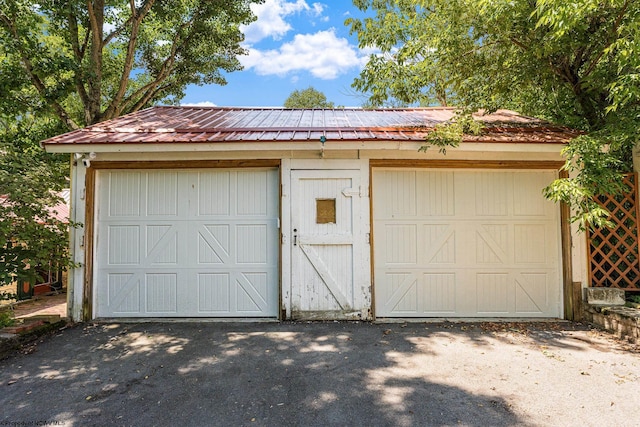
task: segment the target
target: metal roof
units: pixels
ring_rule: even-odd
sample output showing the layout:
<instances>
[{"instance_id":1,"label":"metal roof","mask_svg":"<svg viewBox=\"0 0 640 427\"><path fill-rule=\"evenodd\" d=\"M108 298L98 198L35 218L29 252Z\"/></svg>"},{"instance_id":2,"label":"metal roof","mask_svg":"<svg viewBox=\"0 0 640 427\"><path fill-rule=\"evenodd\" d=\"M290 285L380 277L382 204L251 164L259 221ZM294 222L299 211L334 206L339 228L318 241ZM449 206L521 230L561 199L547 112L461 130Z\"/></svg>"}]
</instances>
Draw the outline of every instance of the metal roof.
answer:
<instances>
[{"instance_id":1,"label":"metal roof","mask_svg":"<svg viewBox=\"0 0 640 427\"><path fill-rule=\"evenodd\" d=\"M63 144L129 144L256 142L292 142L317 141L322 135L329 141L424 141L425 136L438 124L447 122L455 116L454 108L371 109L318 109L250 108L167 106L153 107L48 139L42 142L43 146ZM552 125L539 119L523 116L509 110L501 110L487 115L477 114L475 118L486 124L482 135L465 137L466 142L552 143L565 143L578 134L569 129Z\"/></svg>"},{"instance_id":2,"label":"metal roof","mask_svg":"<svg viewBox=\"0 0 640 427\"><path fill-rule=\"evenodd\" d=\"M66 224L69 222L70 202L70 189L63 189L56 195L61 199L55 206L51 207L45 207L45 209L48 213L50 218L52 218ZM7 195L0 195L0 205L4 207L11 206L12 203ZM40 217L37 222L44 223L44 222Z\"/></svg>"}]
</instances>

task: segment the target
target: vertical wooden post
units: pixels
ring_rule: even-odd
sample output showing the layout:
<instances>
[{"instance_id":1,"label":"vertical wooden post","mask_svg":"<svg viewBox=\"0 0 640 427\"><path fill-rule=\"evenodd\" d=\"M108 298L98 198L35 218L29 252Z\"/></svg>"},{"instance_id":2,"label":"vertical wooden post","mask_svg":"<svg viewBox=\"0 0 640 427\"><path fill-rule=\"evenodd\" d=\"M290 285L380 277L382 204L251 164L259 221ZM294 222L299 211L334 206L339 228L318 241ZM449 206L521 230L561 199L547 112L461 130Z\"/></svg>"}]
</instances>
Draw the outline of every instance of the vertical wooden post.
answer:
<instances>
[{"instance_id":1,"label":"vertical wooden post","mask_svg":"<svg viewBox=\"0 0 640 427\"><path fill-rule=\"evenodd\" d=\"M86 205L85 212L86 212L84 230L84 244L85 254L84 277L84 284L82 304L82 321L90 321L93 317L93 256L94 250L93 246L94 238L95 189L95 168L87 168L85 180L85 201Z\"/></svg>"},{"instance_id":2,"label":"vertical wooden post","mask_svg":"<svg viewBox=\"0 0 640 427\"><path fill-rule=\"evenodd\" d=\"M573 319L571 320L577 321L581 321L583 318L582 308L583 304L583 297L582 282L572 282L573 294Z\"/></svg>"},{"instance_id":3,"label":"vertical wooden post","mask_svg":"<svg viewBox=\"0 0 640 427\"><path fill-rule=\"evenodd\" d=\"M561 235L562 261L563 295L564 305L564 318L568 320L575 320L575 312L576 302L574 299L572 255L571 249L572 245L570 217L570 209L569 205L561 202L560 207ZM560 171L559 178L568 178L568 171Z\"/></svg>"}]
</instances>

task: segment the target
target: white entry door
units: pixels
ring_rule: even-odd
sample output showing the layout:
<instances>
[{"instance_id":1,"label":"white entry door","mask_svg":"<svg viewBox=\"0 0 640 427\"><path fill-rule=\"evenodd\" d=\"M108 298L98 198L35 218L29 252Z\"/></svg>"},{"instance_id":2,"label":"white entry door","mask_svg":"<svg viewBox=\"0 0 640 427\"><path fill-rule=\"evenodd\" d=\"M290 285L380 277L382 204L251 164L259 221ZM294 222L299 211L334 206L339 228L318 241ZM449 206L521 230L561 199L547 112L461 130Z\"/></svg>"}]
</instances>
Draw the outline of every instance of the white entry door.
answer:
<instances>
[{"instance_id":1,"label":"white entry door","mask_svg":"<svg viewBox=\"0 0 640 427\"><path fill-rule=\"evenodd\" d=\"M359 170L293 170L291 174L292 211L291 216L292 283L291 288L292 317L299 319L356 319L368 316L370 305L370 285L362 268L367 244L367 229L363 232L359 218L361 210L361 187Z\"/></svg>"}]
</instances>

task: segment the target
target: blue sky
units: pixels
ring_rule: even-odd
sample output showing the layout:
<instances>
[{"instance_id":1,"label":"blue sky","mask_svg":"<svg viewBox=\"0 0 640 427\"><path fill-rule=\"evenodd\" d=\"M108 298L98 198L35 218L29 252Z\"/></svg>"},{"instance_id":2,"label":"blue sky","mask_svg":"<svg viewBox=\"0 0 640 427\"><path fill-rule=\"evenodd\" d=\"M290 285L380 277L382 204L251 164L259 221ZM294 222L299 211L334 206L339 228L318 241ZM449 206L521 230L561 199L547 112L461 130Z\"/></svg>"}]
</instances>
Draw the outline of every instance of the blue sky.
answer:
<instances>
[{"instance_id":1,"label":"blue sky","mask_svg":"<svg viewBox=\"0 0 640 427\"><path fill-rule=\"evenodd\" d=\"M305 0L266 0L263 4L251 6L259 20L242 29L246 37L244 47L249 50L249 55L240 57L244 70L226 74L228 84L224 86L212 85L189 87L181 104L229 106L281 106L292 91L305 89L311 86L324 93L329 101L341 106L361 106L365 99L355 96L351 84L362 68L371 52L358 49L356 36L350 36L344 22L348 17L363 16L349 0L324 0L316 2Z\"/></svg>"}]
</instances>

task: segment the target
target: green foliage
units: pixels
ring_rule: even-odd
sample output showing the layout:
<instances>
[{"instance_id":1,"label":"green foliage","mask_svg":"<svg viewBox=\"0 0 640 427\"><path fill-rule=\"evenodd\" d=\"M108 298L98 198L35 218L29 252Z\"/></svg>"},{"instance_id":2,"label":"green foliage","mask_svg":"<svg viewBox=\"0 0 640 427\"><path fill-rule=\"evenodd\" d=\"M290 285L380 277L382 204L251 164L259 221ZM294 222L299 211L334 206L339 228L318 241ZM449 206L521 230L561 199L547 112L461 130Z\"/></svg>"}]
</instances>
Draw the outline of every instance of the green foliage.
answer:
<instances>
[{"instance_id":1,"label":"green foliage","mask_svg":"<svg viewBox=\"0 0 640 427\"><path fill-rule=\"evenodd\" d=\"M7 300L16 300L18 296L17 293L7 292L0 292L0 301Z\"/></svg>"},{"instance_id":2,"label":"green foliage","mask_svg":"<svg viewBox=\"0 0 640 427\"><path fill-rule=\"evenodd\" d=\"M426 137L427 145L422 146L418 151L425 151L429 149L431 145L439 147L439 152L446 154L447 147L458 147L463 139L464 135L478 135L482 132L483 124L479 121L474 120L471 114L467 114L460 112L449 122L438 124L432 132Z\"/></svg>"},{"instance_id":3,"label":"green foliage","mask_svg":"<svg viewBox=\"0 0 640 427\"><path fill-rule=\"evenodd\" d=\"M354 83L354 88L369 95L372 105L382 105L394 99L401 103L427 105L454 105L466 111L511 109L583 131L585 135L572 142L565 152L568 170L573 172L570 178L553 183L546 190L547 197L571 203L576 213L575 220L594 225L606 224L606 212L597 209L590 198L595 194L620 190L620 174L631 170L631 153L638 140L640 117L640 2L629 0L580 0L574 1L554 0L423 0L416 2L401 0L354 0L354 4L363 11L370 10L370 18L346 20L353 33L357 33L360 47L376 47L381 52L374 55ZM457 140L449 134L458 132L454 129L439 129L433 138L438 145Z\"/></svg>"},{"instance_id":4,"label":"green foliage","mask_svg":"<svg viewBox=\"0 0 640 427\"><path fill-rule=\"evenodd\" d=\"M639 304L640 304L640 295L630 295L628 298L628 300L634 303Z\"/></svg>"},{"instance_id":5,"label":"green foliage","mask_svg":"<svg viewBox=\"0 0 640 427\"><path fill-rule=\"evenodd\" d=\"M325 94L311 87L303 90L294 90L284 102L284 108L334 108L334 102L328 102Z\"/></svg>"},{"instance_id":6,"label":"green foliage","mask_svg":"<svg viewBox=\"0 0 640 427\"><path fill-rule=\"evenodd\" d=\"M67 176L69 157L44 153L34 141L39 141L44 137L60 130L61 125L58 120L37 118L25 113L20 121L0 120L0 186L2 190L0 205L0 285L10 284L13 280L34 282L43 279L37 276L36 268L51 263L66 268L71 266L68 250L68 229L69 225L52 217L49 208L54 208L61 200L56 194L63 188L68 186Z\"/></svg>"},{"instance_id":7,"label":"green foliage","mask_svg":"<svg viewBox=\"0 0 640 427\"><path fill-rule=\"evenodd\" d=\"M223 73L242 69L237 56L246 52L240 44L244 38L238 27L255 20L249 5L261 0L200 1L194 0L97 1L87 2L77 0L61 2L54 0L39 1L36 8L30 0L0 0L0 88L3 94L2 107L16 106L30 110L45 109L60 119L69 130L105 120L160 102L174 103L181 98L188 84L226 84Z\"/></svg>"},{"instance_id":8,"label":"green foliage","mask_svg":"<svg viewBox=\"0 0 640 427\"><path fill-rule=\"evenodd\" d=\"M51 262L64 268L71 266L68 250L68 225L52 219L48 209L59 202L55 192L68 185L69 157L46 154L38 145L39 141L67 131L116 117L160 102L175 103L184 95L185 88L191 84L226 84L223 73L241 69L237 55L245 53L240 25L252 22L254 18L249 6L262 0L200 1L196 0L92 1L70 1L46 0L35 2L23 0L0 0L0 198L0 284L14 280L38 281L36 268Z\"/></svg>"},{"instance_id":9,"label":"green foliage","mask_svg":"<svg viewBox=\"0 0 640 427\"><path fill-rule=\"evenodd\" d=\"M594 197L599 194L619 194L627 190L622 181L622 173L626 171L629 153L621 153L617 151L613 144L603 146L602 140L598 136L598 131L592 134L580 136L571 141L563 150L563 154L568 160L563 169L568 171L573 178L561 178L553 182L544 189L545 196L551 200L568 202L577 213L571 220L579 222L580 229L584 229L588 226L597 227L610 226L611 224L608 219L608 212L594 201ZM615 141L607 137L607 141Z\"/></svg>"},{"instance_id":10,"label":"green foliage","mask_svg":"<svg viewBox=\"0 0 640 427\"><path fill-rule=\"evenodd\" d=\"M3 328L8 326L12 326L15 324L15 320L11 312L7 310L4 310L0 311L0 328Z\"/></svg>"}]
</instances>

